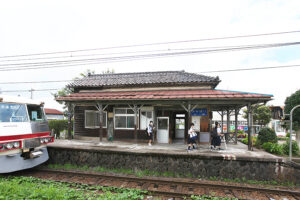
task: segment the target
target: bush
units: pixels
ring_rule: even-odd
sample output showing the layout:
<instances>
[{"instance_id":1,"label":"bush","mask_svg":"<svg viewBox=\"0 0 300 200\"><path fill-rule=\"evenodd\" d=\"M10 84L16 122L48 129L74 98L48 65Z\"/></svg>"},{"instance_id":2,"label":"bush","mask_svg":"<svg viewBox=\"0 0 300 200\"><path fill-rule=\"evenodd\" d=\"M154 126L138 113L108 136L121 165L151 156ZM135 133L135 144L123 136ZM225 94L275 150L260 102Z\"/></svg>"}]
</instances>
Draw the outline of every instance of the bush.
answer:
<instances>
[{"instance_id":1,"label":"bush","mask_svg":"<svg viewBox=\"0 0 300 200\"><path fill-rule=\"evenodd\" d=\"M266 144L265 142L262 146L262 148L268 152L273 154L282 155L283 153L283 149L282 145L281 145L277 143L266 142Z\"/></svg>"},{"instance_id":2,"label":"bush","mask_svg":"<svg viewBox=\"0 0 300 200\"><path fill-rule=\"evenodd\" d=\"M277 143L277 137L275 131L269 128L262 128L258 134L258 144L263 144L269 142L273 143Z\"/></svg>"},{"instance_id":3,"label":"bush","mask_svg":"<svg viewBox=\"0 0 300 200\"><path fill-rule=\"evenodd\" d=\"M290 137L290 133L288 132L286 135L286 137L290 138L288 137Z\"/></svg>"},{"instance_id":4,"label":"bush","mask_svg":"<svg viewBox=\"0 0 300 200\"><path fill-rule=\"evenodd\" d=\"M49 126L50 130L54 129L54 135L55 133L57 138L58 137L60 136L60 132L61 132L68 129L68 120L49 120ZM73 126L73 120L71 123L71 126ZM70 129L73 130L73 127Z\"/></svg>"},{"instance_id":5,"label":"bush","mask_svg":"<svg viewBox=\"0 0 300 200\"><path fill-rule=\"evenodd\" d=\"M296 141L292 141L292 153L293 155L297 155L299 151L299 146L297 142ZM287 155L289 155L289 147L290 143L288 140L287 142L283 144L283 153Z\"/></svg>"},{"instance_id":6,"label":"bush","mask_svg":"<svg viewBox=\"0 0 300 200\"><path fill-rule=\"evenodd\" d=\"M241 142L247 145L248 145L248 136L245 137L247 138L242 139ZM252 143L253 146L256 145L257 141L257 137L254 137L253 135L252 139L253 145Z\"/></svg>"}]
</instances>

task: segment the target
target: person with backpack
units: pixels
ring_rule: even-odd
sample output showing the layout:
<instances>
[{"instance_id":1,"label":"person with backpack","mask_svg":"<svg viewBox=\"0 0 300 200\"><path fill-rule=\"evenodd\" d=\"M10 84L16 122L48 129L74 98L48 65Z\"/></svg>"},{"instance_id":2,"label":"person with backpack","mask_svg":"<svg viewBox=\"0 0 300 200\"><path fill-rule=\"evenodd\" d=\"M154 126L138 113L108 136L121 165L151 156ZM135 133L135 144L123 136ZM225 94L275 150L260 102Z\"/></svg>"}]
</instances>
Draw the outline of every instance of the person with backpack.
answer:
<instances>
[{"instance_id":1,"label":"person with backpack","mask_svg":"<svg viewBox=\"0 0 300 200\"><path fill-rule=\"evenodd\" d=\"M221 150L221 136L224 136L221 132L220 124L217 122L215 122L215 127L212 132L211 137L212 135L211 146L211 150L216 149L216 146L218 150Z\"/></svg>"},{"instance_id":2,"label":"person with backpack","mask_svg":"<svg viewBox=\"0 0 300 200\"><path fill-rule=\"evenodd\" d=\"M191 123L190 128L188 132L188 152L193 151L191 150L196 149L196 142L197 134L194 129L194 123Z\"/></svg>"},{"instance_id":3,"label":"person with backpack","mask_svg":"<svg viewBox=\"0 0 300 200\"><path fill-rule=\"evenodd\" d=\"M151 145L153 138L153 129L154 129L153 125L153 121L150 121L149 125L147 126L146 131L148 138L148 146L152 146L152 143Z\"/></svg>"}]
</instances>

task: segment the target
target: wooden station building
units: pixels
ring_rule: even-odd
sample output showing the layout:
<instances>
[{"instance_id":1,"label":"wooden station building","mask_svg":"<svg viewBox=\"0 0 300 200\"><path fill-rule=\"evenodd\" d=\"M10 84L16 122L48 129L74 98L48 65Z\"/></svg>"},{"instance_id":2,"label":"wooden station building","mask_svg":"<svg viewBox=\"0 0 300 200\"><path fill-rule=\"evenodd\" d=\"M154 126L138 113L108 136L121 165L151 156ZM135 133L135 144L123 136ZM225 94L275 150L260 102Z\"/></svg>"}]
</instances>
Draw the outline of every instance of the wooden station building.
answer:
<instances>
[{"instance_id":1,"label":"wooden station building","mask_svg":"<svg viewBox=\"0 0 300 200\"><path fill-rule=\"evenodd\" d=\"M74 113L74 137L78 139L92 139L92 137L99 137L101 142L104 136L109 140L126 140L135 142L145 140L147 137L145 130L150 121L154 121L155 129L154 140L158 143L184 143L187 138L188 127L191 122L195 123L195 127L199 132L198 137L200 143L208 143L210 139L212 112L217 111L228 114L235 113L236 120L240 109L247 106L250 111L248 122L249 122L249 133L251 133L251 127L253 123L251 108L251 104L264 103L272 99L272 95L259 94L215 89L220 82L219 77L213 77L182 71L160 71L156 72L120 73L87 75L89 76L74 81L67 86L73 89L73 93L63 97L58 97L56 101L63 101L67 103L70 115L69 120ZM228 140L231 139L237 143L237 124L235 132L229 135ZM251 140L249 136L249 148L251 148ZM69 137L71 132L69 127Z\"/></svg>"}]
</instances>

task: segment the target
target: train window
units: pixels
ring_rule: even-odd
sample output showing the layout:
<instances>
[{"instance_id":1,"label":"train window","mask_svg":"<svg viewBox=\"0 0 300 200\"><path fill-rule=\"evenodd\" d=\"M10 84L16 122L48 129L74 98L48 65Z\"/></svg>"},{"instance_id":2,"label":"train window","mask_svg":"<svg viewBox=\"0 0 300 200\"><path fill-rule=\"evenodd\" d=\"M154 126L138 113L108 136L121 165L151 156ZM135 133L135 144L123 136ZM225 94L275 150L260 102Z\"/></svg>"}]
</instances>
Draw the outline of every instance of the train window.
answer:
<instances>
[{"instance_id":1,"label":"train window","mask_svg":"<svg viewBox=\"0 0 300 200\"><path fill-rule=\"evenodd\" d=\"M44 113L41 107L37 105L27 105L28 113L29 113L29 117L31 121L45 121L45 118Z\"/></svg>"},{"instance_id":2,"label":"train window","mask_svg":"<svg viewBox=\"0 0 300 200\"><path fill-rule=\"evenodd\" d=\"M28 120L25 104L11 104L1 103L0 106L0 122L27 122Z\"/></svg>"}]
</instances>

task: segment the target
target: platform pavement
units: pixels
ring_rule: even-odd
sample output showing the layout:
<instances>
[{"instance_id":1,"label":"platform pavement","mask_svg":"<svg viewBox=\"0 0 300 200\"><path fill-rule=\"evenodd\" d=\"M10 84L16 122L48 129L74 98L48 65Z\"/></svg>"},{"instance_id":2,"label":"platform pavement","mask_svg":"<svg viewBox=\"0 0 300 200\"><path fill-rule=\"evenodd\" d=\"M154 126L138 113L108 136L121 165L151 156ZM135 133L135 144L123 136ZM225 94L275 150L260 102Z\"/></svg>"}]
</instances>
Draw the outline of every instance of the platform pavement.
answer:
<instances>
[{"instance_id":1,"label":"platform pavement","mask_svg":"<svg viewBox=\"0 0 300 200\"><path fill-rule=\"evenodd\" d=\"M187 153L187 145L183 144L156 144L149 146L145 143L137 143L118 141L110 142L106 141L100 142L95 141L79 140L74 139L72 140L56 139L54 143L47 145L51 147L78 149L100 150L117 151L128 152L145 153L150 153L173 154L186 154L203 156L220 157L224 157L225 159L234 160L237 158L241 159L241 158L249 160L277 160L282 158L271 154L261 150L254 148L253 151L248 151L248 146L242 143L238 142L238 144L227 144L227 148L226 150L223 142L221 148L224 150L215 150L211 151L209 145L198 145L197 149Z\"/></svg>"}]
</instances>

